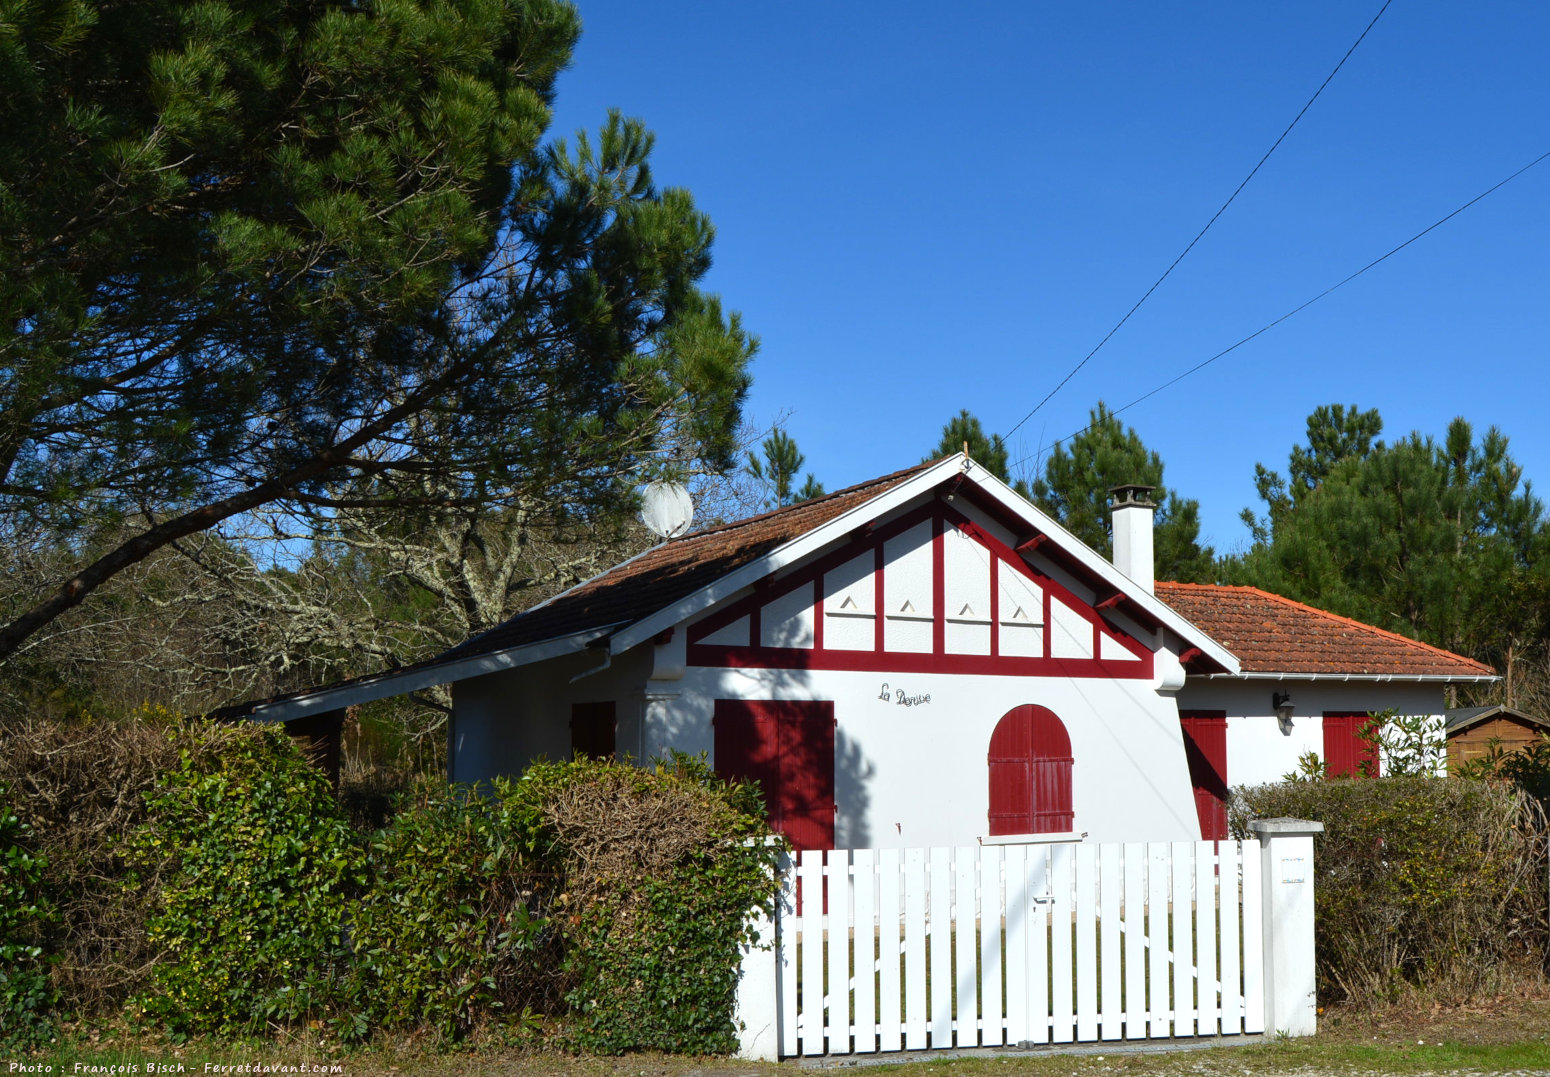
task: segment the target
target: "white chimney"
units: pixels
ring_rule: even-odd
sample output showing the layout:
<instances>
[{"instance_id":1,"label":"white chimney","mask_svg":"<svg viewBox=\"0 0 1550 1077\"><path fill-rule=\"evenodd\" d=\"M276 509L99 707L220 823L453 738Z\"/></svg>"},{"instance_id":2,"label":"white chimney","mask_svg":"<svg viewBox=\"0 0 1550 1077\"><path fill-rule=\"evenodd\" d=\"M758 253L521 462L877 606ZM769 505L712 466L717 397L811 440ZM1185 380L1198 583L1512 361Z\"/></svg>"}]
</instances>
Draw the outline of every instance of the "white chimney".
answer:
<instances>
[{"instance_id":1,"label":"white chimney","mask_svg":"<svg viewBox=\"0 0 1550 1077\"><path fill-rule=\"evenodd\" d=\"M1113 563L1117 569L1149 593L1154 591L1154 548L1153 535L1155 504L1149 498L1155 487L1133 484L1112 487L1112 515Z\"/></svg>"}]
</instances>

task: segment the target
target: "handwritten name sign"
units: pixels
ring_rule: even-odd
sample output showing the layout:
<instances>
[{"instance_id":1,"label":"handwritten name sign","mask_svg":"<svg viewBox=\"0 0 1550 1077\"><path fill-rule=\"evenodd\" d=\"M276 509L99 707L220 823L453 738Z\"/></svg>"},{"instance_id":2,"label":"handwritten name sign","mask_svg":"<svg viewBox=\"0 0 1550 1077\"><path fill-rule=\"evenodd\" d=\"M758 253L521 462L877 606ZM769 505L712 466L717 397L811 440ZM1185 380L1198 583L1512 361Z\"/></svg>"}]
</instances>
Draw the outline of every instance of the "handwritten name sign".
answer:
<instances>
[{"instance_id":1,"label":"handwritten name sign","mask_svg":"<svg viewBox=\"0 0 1550 1077\"><path fill-rule=\"evenodd\" d=\"M896 705L911 707L931 704L932 700L930 693L916 694L907 694L904 689L890 689L889 683L883 682L878 698L885 702L892 702Z\"/></svg>"}]
</instances>

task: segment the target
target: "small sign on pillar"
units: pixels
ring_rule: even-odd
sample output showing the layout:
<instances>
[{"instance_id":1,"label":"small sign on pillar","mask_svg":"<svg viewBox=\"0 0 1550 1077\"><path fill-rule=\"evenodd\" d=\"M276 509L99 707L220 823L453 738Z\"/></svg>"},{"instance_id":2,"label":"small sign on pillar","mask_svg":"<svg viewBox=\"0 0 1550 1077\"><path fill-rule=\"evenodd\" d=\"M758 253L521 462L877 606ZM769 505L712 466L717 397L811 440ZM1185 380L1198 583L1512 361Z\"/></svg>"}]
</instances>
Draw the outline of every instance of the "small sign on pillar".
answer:
<instances>
[{"instance_id":1,"label":"small sign on pillar","mask_svg":"<svg viewBox=\"0 0 1550 1077\"><path fill-rule=\"evenodd\" d=\"M1264 990L1267 1030L1290 1037L1315 1035L1317 1019L1314 912L1313 836L1325 830L1321 822L1285 818L1254 820L1248 825L1261 841L1262 875L1270 883L1262 888L1264 944Z\"/></svg>"}]
</instances>

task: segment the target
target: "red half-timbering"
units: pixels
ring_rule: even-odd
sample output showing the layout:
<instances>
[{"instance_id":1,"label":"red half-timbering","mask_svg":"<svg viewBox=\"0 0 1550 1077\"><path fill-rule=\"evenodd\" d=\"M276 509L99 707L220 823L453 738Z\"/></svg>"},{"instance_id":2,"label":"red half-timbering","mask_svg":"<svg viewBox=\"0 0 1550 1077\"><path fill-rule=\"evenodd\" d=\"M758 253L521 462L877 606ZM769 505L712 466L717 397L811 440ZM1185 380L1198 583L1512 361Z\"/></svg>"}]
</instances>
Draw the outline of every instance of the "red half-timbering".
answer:
<instances>
[{"instance_id":1,"label":"red half-timbering","mask_svg":"<svg viewBox=\"0 0 1550 1077\"><path fill-rule=\"evenodd\" d=\"M1089 603L951 505L939 499L884 526L857 531L848 542L783 579L755 586L753 594L689 627L687 662L697 666L819 669L892 672L931 672L1142 679L1153 676L1152 652L1105 617L1122 596Z\"/></svg>"},{"instance_id":2,"label":"red half-timbering","mask_svg":"<svg viewBox=\"0 0 1550 1077\"><path fill-rule=\"evenodd\" d=\"M1069 737L1063 723L1053 712L1041 706L1025 705L1014 708L1002 717L993 731L988 752L988 827L990 836L1025 834L1067 833L1073 830L1072 781L1073 758Z\"/></svg>"},{"instance_id":3,"label":"red half-timbering","mask_svg":"<svg viewBox=\"0 0 1550 1077\"><path fill-rule=\"evenodd\" d=\"M1203 840L1224 840L1229 837L1227 803L1229 792L1227 781L1226 711L1190 711L1180 713L1184 744Z\"/></svg>"}]
</instances>

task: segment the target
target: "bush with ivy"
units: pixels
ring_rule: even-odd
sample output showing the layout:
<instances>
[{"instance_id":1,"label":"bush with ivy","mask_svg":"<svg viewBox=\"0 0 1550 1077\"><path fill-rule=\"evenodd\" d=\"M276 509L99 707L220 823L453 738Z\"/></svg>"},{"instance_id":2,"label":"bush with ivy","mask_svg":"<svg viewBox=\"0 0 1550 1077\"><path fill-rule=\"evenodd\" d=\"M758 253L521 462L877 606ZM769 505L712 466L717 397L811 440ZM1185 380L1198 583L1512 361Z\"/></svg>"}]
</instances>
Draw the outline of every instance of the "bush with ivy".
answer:
<instances>
[{"instance_id":1,"label":"bush with ivy","mask_svg":"<svg viewBox=\"0 0 1550 1077\"><path fill-rule=\"evenodd\" d=\"M175 1033L245 1034L310 1017L326 1017L337 1005L349 968L344 926L350 902L365 881L361 851L333 798L329 781L278 728L245 727L214 753L183 752L177 766L162 776L147 799L148 818L132 842L132 862L164 880L159 906L147 924L150 941L161 950L149 990L138 999L142 1012Z\"/></svg>"},{"instance_id":2,"label":"bush with ivy","mask_svg":"<svg viewBox=\"0 0 1550 1077\"><path fill-rule=\"evenodd\" d=\"M697 1053L727 1052L737 1046L732 1014L749 909L773 905L775 855L756 789L720 781L699 757L677 756L650 769L598 760L536 764L519 779L468 789L426 787L397 814L371 847L372 885L352 920L360 1007L354 1027L430 1025L443 1039L459 1039L486 1022L526 1022L542 1015L565 1015L571 1043L582 1049L612 1053L644 1049Z\"/></svg>"},{"instance_id":3,"label":"bush with ivy","mask_svg":"<svg viewBox=\"0 0 1550 1077\"><path fill-rule=\"evenodd\" d=\"M1315 840L1316 953L1321 997L1367 1003L1393 999L1411 987L1464 996L1493 988L1516 960L1544 953L1546 892L1543 864L1536 852L1543 816L1528 798L1504 783L1411 775L1384 778L1301 781L1235 790L1232 808L1234 832L1243 837L1252 818L1291 817L1321 821L1326 829Z\"/></svg>"},{"instance_id":4,"label":"bush with ivy","mask_svg":"<svg viewBox=\"0 0 1550 1077\"><path fill-rule=\"evenodd\" d=\"M738 1046L733 1014L743 948L771 941L752 938L747 913L757 905L773 912L778 844L772 840L757 787L718 779L702 757L677 754L650 769L591 761L535 765L517 785L522 796L539 806L565 873L565 892L559 908L565 927L571 1040L582 1049L603 1053L649 1050L725 1054Z\"/></svg>"},{"instance_id":5,"label":"bush with ivy","mask_svg":"<svg viewBox=\"0 0 1550 1077\"><path fill-rule=\"evenodd\" d=\"M502 779L489 788L459 789L440 783L425 783L370 845L371 884L353 914L351 933L356 963L356 1009L345 1031L360 1036L373 1027L430 1027L442 1040L458 1040L487 1020L545 1010L561 960L559 941L546 916L559 880L539 852L541 819L536 807L512 796L512 783Z\"/></svg>"},{"instance_id":6,"label":"bush with ivy","mask_svg":"<svg viewBox=\"0 0 1550 1077\"><path fill-rule=\"evenodd\" d=\"M8 785L0 781L0 1048L14 1049L38 1046L51 1035L55 993L47 970L52 958L45 950L43 928L56 917L43 894L45 860L30 849L27 840L30 827L11 809Z\"/></svg>"},{"instance_id":7,"label":"bush with ivy","mask_svg":"<svg viewBox=\"0 0 1550 1077\"><path fill-rule=\"evenodd\" d=\"M42 860L40 892L55 914L42 928L40 944L51 958L50 977L61 1008L77 1018L119 1013L126 999L144 989L159 951L148 939L145 925L160 901L161 885L154 871L141 869L134 886L125 886L127 843L146 820L146 796L162 776L178 765L181 752L203 759L242 734L237 728L185 722L162 708L144 707L122 721L82 715L68 721L38 719L12 720L0 726L0 783L10 786L12 809L28 830L28 845Z\"/></svg>"}]
</instances>

